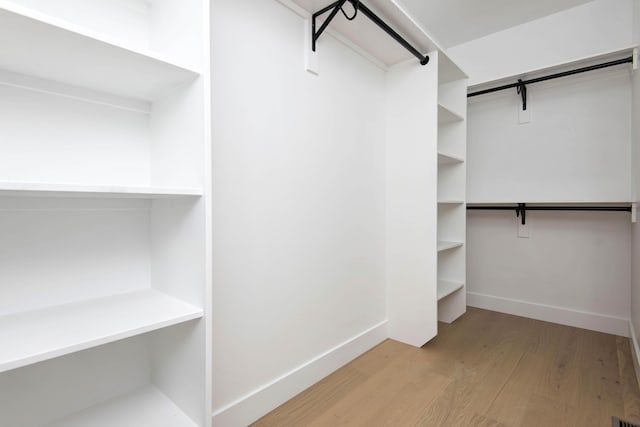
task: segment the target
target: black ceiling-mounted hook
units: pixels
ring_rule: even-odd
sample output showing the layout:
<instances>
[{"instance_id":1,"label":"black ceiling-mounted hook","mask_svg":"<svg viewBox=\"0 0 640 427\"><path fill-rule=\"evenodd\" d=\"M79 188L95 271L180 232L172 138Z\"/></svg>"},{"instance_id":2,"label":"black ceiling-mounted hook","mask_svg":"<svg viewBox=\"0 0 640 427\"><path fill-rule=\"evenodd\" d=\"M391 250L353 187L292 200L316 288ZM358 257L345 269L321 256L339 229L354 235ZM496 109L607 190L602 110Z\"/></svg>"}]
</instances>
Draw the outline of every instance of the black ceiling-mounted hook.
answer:
<instances>
[{"instance_id":1,"label":"black ceiling-mounted hook","mask_svg":"<svg viewBox=\"0 0 640 427\"><path fill-rule=\"evenodd\" d=\"M516 209L516 213L517 217L521 217L521 221L522 225L526 225L526 204L524 203L518 203L518 207Z\"/></svg>"},{"instance_id":2,"label":"black ceiling-mounted hook","mask_svg":"<svg viewBox=\"0 0 640 427\"><path fill-rule=\"evenodd\" d=\"M525 111L527 110L527 90L525 82L521 79L518 79L518 84L516 88L517 89L517 93L521 95L522 99L522 110Z\"/></svg>"}]
</instances>

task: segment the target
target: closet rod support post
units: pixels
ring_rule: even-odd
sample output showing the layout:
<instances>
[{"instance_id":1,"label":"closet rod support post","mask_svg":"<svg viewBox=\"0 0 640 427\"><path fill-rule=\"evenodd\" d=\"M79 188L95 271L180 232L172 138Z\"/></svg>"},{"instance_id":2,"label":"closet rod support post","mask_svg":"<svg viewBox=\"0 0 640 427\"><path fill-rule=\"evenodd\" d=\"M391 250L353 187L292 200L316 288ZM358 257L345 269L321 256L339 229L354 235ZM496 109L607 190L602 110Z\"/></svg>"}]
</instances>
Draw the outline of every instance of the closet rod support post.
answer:
<instances>
[{"instance_id":1,"label":"closet rod support post","mask_svg":"<svg viewBox=\"0 0 640 427\"><path fill-rule=\"evenodd\" d=\"M316 12L312 16L312 51L315 52L316 50L316 42L321 35L326 29L330 23L335 17L341 8L347 0L339 0L335 2ZM316 19L320 16L329 11L330 10L332 11L327 18L323 23L318 31L316 33Z\"/></svg>"}]
</instances>

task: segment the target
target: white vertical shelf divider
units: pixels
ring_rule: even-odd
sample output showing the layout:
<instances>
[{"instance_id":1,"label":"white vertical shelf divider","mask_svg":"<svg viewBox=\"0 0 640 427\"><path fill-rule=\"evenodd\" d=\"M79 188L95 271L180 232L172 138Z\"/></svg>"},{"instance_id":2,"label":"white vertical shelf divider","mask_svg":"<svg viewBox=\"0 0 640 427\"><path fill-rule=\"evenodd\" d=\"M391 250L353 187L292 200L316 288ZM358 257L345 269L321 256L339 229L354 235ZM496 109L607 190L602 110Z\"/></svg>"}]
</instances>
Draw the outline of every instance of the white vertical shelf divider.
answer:
<instances>
[{"instance_id":1,"label":"white vertical shelf divider","mask_svg":"<svg viewBox=\"0 0 640 427\"><path fill-rule=\"evenodd\" d=\"M387 235L387 287L389 330L391 338L417 347L421 346L437 335L437 288L436 283L437 261L437 185L437 90L438 51L429 53L430 63L423 67L415 60L405 62L390 68L387 77Z\"/></svg>"},{"instance_id":2,"label":"white vertical shelf divider","mask_svg":"<svg viewBox=\"0 0 640 427\"><path fill-rule=\"evenodd\" d=\"M211 280L210 268L211 228L210 171L209 2L205 0L163 1L92 2L80 5L64 1L41 2L0 0L0 114L5 118L0 125L0 253L7 254L0 259L0 426L211 426L210 310Z\"/></svg>"},{"instance_id":3,"label":"white vertical shelf divider","mask_svg":"<svg viewBox=\"0 0 640 427\"><path fill-rule=\"evenodd\" d=\"M466 312L466 278L465 267L466 213L466 100L467 76L445 55L441 55L438 83L438 185L438 248L438 272L437 276L438 298L438 320L450 323Z\"/></svg>"},{"instance_id":4,"label":"white vertical shelf divider","mask_svg":"<svg viewBox=\"0 0 640 427\"><path fill-rule=\"evenodd\" d=\"M437 321L452 322L466 311L465 277L466 169L466 75L441 51L437 50L429 53L430 61L426 68L410 61L390 67L387 82L387 104L388 111L387 140L387 276L389 329L391 338L416 346L422 346L437 335Z\"/></svg>"}]
</instances>

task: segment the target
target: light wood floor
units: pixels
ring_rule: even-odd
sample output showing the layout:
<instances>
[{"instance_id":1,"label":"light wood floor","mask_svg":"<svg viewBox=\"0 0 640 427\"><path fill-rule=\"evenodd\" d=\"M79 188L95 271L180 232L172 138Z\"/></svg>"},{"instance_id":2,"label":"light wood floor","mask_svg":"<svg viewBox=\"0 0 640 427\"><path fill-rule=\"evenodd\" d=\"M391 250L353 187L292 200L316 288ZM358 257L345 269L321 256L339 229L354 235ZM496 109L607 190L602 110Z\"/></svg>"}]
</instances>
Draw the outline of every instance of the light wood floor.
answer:
<instances>
[{"instance_id":1,"label":"light wood floor","mask_svg":"<svg viewBox=\"0 0 640 427\"><path fill-rule=\"evenodd\" d=\"M640 393L635 377L628 339L600 333L472 308L468 308L467 313L451 325L439 324L439 335L420 350L389 339L294 398L258 421L255 426L498 426L611 426L611 415L640 423Z\"/></svg>"}]
</instances>

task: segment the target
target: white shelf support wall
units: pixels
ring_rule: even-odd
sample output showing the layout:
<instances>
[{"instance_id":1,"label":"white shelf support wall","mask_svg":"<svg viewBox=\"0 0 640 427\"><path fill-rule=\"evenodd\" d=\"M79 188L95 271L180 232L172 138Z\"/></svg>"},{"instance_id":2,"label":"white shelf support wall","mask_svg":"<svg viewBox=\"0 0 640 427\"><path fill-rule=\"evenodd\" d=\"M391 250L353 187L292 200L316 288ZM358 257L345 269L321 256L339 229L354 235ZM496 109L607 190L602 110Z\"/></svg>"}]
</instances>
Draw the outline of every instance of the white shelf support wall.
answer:
<instances>
[{"instance_id":1,"label":"white shelf support wall","mask_svg":"<svg viewBox=\"0 0 640 427\"><path fill-rule=\"evenodd\" d=\"M408 61L390 68L387 78L387 151L387 300L390 338L419 347L437 335L437 252L440 248L437 238L437 109L438 52L430 52L430 63L424 68L415 61Z\"/></svg>"}]
</instances>

